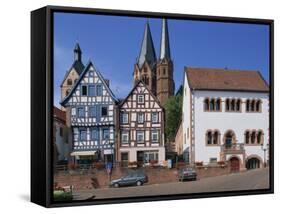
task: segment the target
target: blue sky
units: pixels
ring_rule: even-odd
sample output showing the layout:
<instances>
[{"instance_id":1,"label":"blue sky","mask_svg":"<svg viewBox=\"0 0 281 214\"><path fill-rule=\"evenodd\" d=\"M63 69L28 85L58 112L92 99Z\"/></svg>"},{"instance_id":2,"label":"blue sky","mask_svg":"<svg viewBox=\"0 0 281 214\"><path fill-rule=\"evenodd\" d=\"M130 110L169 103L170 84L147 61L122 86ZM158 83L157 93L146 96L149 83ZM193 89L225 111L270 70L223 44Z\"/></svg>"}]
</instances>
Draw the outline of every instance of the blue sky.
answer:
<instances>
[{"instance_id":1,"label":"blue sky","mask_svg":"<svg viewBox=\"0 0 281 214\"><path fill-rule=\"evenodd\" d=\"M79 42L81 48L83 53L82 60L85 65L90 59L100 71L104 77L110 79L110 86L115 95L119 98L125 97L132 88L132 77L134 65L139 54L146 21L149 20L151 30L156 53L158 58L160 49L161 19L150 18L109 16L80 14L55 13L54 18L54 104L59 106L60 96L60 85L66 72L73 63L73 50L76 42ZM182 82L184 66L199 67L222 68L248 70L259 70L266 81L269 81L269 26L264 25L224 23L199 21L179 20L168 20L171 53L174 63L174 78L177 89Z\"/></svg>"}]
</instances>

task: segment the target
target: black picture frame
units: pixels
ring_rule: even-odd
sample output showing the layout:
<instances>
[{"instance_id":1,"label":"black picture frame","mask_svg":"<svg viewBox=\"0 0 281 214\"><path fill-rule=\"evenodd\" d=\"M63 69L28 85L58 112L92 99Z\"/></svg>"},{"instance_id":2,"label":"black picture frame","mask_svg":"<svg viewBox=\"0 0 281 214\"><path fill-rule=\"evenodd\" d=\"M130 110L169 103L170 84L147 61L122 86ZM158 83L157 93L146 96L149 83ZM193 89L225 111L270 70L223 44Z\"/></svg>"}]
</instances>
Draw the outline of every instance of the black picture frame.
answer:
<instances>
[{"instance_id":1,"label":"black picture frame","mask_svg":"<svg viewBox=\"0 0 281 214\"><path fill-rule=\"evenodd\" d=\"M274 193L274 96L274 21L267 19L258 19L194 15L179 14L137 11L113 10L71 7L51 6L47 6L31 12L31 202L47 207L53 207L72 206L105 204L137 202L184 199L197 198L220 197L262 194ZM52 136L53 76L53 20L53 12L73 13L94 14L120 16L147 17L177 19L182 19L231 23L243 23L269 25L270 31L270 49L269 78L270 92L269 96L270 104L270 121L269 125L271 146L269 151L270 159L270 189L221 192L195 193L191 194L167 195L156 196L113 199L108 199L77 201L73 201L69 203L63 202L58 202L54 203L52 199L53 174L52 170L52 143L51 145Z\"/></svg>"}]
</instances>

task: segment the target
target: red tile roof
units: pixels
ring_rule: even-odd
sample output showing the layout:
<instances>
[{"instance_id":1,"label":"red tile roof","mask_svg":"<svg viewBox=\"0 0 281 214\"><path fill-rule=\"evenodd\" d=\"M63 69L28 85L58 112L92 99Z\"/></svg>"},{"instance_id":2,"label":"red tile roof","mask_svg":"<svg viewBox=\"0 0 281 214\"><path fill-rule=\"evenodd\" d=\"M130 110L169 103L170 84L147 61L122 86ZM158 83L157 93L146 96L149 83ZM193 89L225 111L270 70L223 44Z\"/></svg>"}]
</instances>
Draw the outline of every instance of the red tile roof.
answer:
<instances>
[{"instance_id":1,"label":"red tile roof","mask_svg":"<svg viewBox=\"0 0 281 214\"><path fill-rule=\"evenodd\" d=\"M189 86L191 89L204 90L219 90L242 91L264 92L268 92L269 90L268 84L266 82L258 71L235 70L223 69L203 68L199 68L185 67L185 71L187 75Z\"/></svg>"},{"instance_id":2,"label":"red tile roof","mask_svg":"<svg viewBox=\"0 0 281 214\"><path fill-rule=\"evenodd\" d=\"M67 112L63 111L55 106L53 106L53 115L55 119L58 119L65 123L66 121L66 113Z\"/></svg>"}]
</instances>

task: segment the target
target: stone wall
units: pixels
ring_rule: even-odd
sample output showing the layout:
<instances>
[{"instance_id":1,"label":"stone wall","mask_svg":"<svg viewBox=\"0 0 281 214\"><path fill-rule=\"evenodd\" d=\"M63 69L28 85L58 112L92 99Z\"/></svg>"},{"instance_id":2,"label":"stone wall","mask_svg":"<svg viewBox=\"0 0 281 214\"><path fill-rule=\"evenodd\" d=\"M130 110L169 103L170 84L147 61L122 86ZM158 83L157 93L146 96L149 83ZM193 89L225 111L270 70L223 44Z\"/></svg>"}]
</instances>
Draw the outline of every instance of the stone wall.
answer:
<instances>
[{"instance_id":1,"label":"stone wall","mask_svg":"<svg viewBox=\"0 0 281 214\"><path fill-rule=\"evenodd\" d=\"M59 186L66 186L73 185L74 189L78 189L80 190L85 189L100 188L104 188L108 187L109 183L109 177L106 170L99 170L93 169L95 170L81 171L59 172L55 174L54 181ZM148 177L148 184L156 184L174 182L178 182L178 173L177 169L156 168L152 168L148 167L149 168L142 168L137 170L143 171ZM223 175L230 173L228 166L224 168L215 166L213 167L203 167L195 169L197 170L198 179L202 179L206 177L209 177ZM112 172L111 179L115 179L119 178L123 175L125 175L130 172L134 172L135 170L124 168L115 168ZM95 184L93 186L93 180Z\"/></svg>"}]
</instances>

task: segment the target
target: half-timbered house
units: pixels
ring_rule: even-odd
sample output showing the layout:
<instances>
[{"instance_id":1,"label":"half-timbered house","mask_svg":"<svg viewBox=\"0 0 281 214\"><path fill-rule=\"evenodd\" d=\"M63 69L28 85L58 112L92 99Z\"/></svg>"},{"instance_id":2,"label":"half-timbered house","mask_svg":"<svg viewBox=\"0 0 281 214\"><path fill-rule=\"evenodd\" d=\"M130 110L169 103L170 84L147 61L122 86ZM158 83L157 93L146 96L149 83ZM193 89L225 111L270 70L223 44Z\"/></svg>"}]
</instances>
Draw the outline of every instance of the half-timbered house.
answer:
<instances>
[{"instance_id":1,"label":"half-timbered house","mask_svg":"<svg viewBox=\"0 0 281 214\"><path fill-rule=\"evenodd\" d=\"M71 133L72 150L71 155L76 160L84 159L89 160L101 159L106 161L114 159L115 147L115 108L117 100L109 87L109 81L105 80L99 71L94 66L90 61L84 69L68 94L61 102L61 105L67 109L69 122L72 134Z\"/></svg>"},{"instance_id":2,"label":"half-timbered house","mask_svg":"<svg viewBox=\"0 0 281 214\"><path fill-rule=\"evenodd\" d=\"M164 110L157 99L143 82L139 80L126 98L119 105L120 118L119 129L119 144L118 142L119 150L118 159L124 163L137 161L145 164L152 161L160 163L165 160L164 133Z\"/></svg>"}]
</instances>

